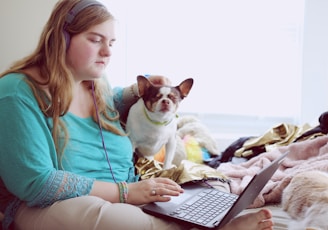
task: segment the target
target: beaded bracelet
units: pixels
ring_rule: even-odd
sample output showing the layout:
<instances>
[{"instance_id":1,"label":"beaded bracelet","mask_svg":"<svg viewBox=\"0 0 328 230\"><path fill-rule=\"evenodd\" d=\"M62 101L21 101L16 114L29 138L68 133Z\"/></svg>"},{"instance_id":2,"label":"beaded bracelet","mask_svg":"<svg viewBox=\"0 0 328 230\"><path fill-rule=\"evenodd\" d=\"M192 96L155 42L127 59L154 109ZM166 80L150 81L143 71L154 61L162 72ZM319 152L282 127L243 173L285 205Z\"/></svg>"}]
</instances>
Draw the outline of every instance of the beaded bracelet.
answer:
<instances>
[{"instance_id":1,"label":"beaded bracelet","mask_svg":"<svg viewBox=\"0 0 328 230\"><path fill-rule=\"evenodd\" d=\"M128 194L128 187L126 182L124 180L123 182L119 182L118 184L119 190L119 198L121 203L125 203L127 202Z\"/></svg>"}]
</instances>

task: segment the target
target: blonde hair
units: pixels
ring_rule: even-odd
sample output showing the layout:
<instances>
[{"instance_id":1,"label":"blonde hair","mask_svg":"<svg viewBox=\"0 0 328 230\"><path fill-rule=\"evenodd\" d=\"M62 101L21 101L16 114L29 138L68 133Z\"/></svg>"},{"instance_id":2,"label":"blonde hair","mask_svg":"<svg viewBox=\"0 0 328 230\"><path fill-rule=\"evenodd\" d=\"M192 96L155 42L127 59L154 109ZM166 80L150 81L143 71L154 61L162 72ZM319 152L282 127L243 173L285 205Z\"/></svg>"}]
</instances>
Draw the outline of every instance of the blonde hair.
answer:
<instances>
[{"instance_id":1,"label":"blonde hair","mask_svg":"<svg viewBox=\"0 0 328 230\"><path fill-rule=\"evenodd\" d=\"M31 87L38 102L40 108L46 116L53 118L53 127L52 134L57 151L57 155L61 158L66 144L68 140L68 133L64 123L58 118L68 111L72 98L72 83L73 77L71 72L66 63L66 54L67 46L64 33L64 29L71 36L84 32L93 26L109 20L114 20L114 18L102 4L92 5L80 11L69 25L65 24L66 17L70 11L80 0L60 0L55 6L49 19L43 30L37 47L33 53L26 57L16 62L6 71L0 75L0 77L12 72L23 73L25 69L36 66L39 68L40 74L42 81L38 81L33 78L29 78L28 83ZM119 121L119 116L118 111L108 105L105 96L109 93L107 85L102 83L102 79L94 80L95 88L95 96L99 114L100 124L103 128L119 135L125 135L123 131L114 126L110 121ZM38 93L41 89L41 85L46 85L50 91L51 98L44 97ZM60 147L59 139L63 134L65 137L65 143ZM97 116L95 108L93 110L93 119L97 122Z\"/></svg>"}]
</instances>

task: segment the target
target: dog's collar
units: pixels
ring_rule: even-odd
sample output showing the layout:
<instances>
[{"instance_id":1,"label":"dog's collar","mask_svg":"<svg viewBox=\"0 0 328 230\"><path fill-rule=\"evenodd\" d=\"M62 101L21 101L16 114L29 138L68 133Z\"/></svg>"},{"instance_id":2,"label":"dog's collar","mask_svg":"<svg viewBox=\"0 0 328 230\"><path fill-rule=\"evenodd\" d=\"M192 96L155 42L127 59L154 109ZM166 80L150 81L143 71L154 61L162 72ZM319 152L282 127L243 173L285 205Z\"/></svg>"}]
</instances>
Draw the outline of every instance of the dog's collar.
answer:
<instances>
[{"instance_id":1,"label":"dog's collar","mask_svg":"<svg viewBox=\"0 0 328 230\"><path fill-rule=\"evenodd\" d=\"M171 120L161 122L152 120L149 116L145 108L144 109L144 113L146 117L148 120L149 121L153 124L161 126L165 126L172 122L172 121L174 118L174 116ZM176 118L179 116L177 115L175 117Z\"/></svg>"}]
</instances>

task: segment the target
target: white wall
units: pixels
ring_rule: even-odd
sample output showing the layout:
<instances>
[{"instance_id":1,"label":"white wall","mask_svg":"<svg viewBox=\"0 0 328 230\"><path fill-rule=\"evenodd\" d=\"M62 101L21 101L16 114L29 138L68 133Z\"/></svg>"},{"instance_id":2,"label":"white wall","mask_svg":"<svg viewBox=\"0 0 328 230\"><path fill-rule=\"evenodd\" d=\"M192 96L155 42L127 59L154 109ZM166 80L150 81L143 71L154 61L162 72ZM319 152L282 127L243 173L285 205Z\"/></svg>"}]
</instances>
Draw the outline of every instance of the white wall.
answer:
<instances>
[{"instance_id":1,"label":"white wall","mask_svg":"<svg viewBox=\"0 0 328 230\"><path fill-rule=\"evenodd\" d=\"M302 98L302 103L300 112L301 116L301 121L306 122L316 118L323 112L328 111L328 13L328 1L324 0L307 0L305 10L304 35L303 66Z\"/></svg>"},{"instance_id":2,"label":"white wall","mask_svg":"<svg viewBox=\"0 0 328 230\"><path fill-rule=\"evenodd\" d=\"M43 27L48 18L53 7L57 0L1 0L0 5L0 26L1 30L0 34L0 72L4 71L13 61L26 55L33 51L36 46Z\"/></svg>"}]
</instances>

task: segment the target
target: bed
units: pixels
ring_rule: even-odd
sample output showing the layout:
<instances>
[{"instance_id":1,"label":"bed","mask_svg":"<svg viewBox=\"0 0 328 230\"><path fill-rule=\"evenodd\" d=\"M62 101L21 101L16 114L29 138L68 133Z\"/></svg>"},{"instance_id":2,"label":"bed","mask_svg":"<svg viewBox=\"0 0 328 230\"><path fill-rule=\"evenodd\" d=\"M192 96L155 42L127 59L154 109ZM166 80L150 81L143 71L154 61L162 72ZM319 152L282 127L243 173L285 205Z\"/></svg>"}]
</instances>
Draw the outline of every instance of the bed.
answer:
<instances>
[{"instance_id":1,"label":"bed","mask_svg":"<svg viewBox=\"0 0 328 230\"><path fill-rule=\"evenodd\" d=\"M239 195L247 185L248 183L255 174L288 150L289 154L284 160L279 168L266 185L250 207L242 212L240 215L258 210L264 207L270 209L273 215L273 220L275 224L274 229L288 229L288 225L295 221L283 209L281 200L284 189L295 175L302 172L313 171L319 171L328 172L328 137L322 129L322 125L328 123L323 120L325 113L319 117L320 126L312 128L308 126L297 127L293 125L281 124L274 127L262 136L253 138L250 142L244 142L239 146L245 153L249 154L248 149L244 146L256 146L255 142L262 145L261 148L253 148L257 151L255 155L240 161L236 160L241 155L235 154L232 160L225 156L225 161L221 162L215 169L226 176L231 180L230 185L230 192ZM189 134L194 136L201 146L205 147L212 144L205 143L210 139L214 139L208 131L201 130L199 138L196 130L206 128L193 124L189 130ZM183 135L188 135L187 128L181 133L177 132L183 140ZM188 122L183 121L182 127L188 126ZM197 123L197 120L192 121Z\"/></svg>"},{"instance_id":2,"label":"bed","mask_svg":"<svg viewBox=\"0 0 328 230\"><path fill-rule=\"evenodd\" d=\"M222 163L217 169L231 179L230 189L232 193L240 194L251 178L256 172L264 167L283 153L289 150L289 154L283 162L281 166L266 185L259 196L255 200L251 208L241 213L243 214L260 208L267 207L272 211L275 224L274 229L288 229L288 225L292 220L287 213L282 210L281 199L283 191L295 175L302 172L315 171L319 171L328 172L328 136L324 135L310 139L275 148L271 151L265 152L240 164L235 164L231 162Z\"/></svg>"}]
</instances>

